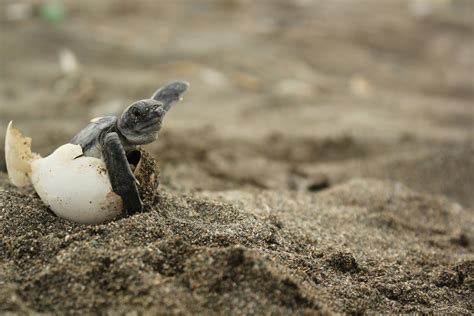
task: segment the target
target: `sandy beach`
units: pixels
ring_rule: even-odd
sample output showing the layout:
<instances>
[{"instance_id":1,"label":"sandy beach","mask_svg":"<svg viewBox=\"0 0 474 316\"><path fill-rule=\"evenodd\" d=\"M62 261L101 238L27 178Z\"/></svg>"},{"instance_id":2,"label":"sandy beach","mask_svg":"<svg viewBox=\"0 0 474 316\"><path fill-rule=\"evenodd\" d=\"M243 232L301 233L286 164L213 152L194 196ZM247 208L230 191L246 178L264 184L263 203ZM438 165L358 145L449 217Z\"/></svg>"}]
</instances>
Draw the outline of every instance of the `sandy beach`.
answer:
<instances>
[{"instance_id":1,"label":"sandy beach","mask_svg":"<svg viewBox=\"0 0 474 316\"><path fill-rule=\"evenodd\" d=\"M0 21L0 314L214 315L311 315L397 313L473 314L474 279L474 21L471 1L268 1L149 1L97 1L63 2L64 17L53 21L33 2L28 17L15 18L9 1L0 1L3 14ZM7 124L12 119L20 131L33 138L33 150L45 156L69 140L94 117L119 114L131 102L149 97L161 84L178 79L188 80L191 88L167 116L158 141L144 147L160 164L160 185L157 191L143 193L145 212L98 225L80 225L57 217L45 206L32 188L16 188L8 182L3 147ZM76 61L65 61L65 51Z\"/></svg>"}]
</instances>

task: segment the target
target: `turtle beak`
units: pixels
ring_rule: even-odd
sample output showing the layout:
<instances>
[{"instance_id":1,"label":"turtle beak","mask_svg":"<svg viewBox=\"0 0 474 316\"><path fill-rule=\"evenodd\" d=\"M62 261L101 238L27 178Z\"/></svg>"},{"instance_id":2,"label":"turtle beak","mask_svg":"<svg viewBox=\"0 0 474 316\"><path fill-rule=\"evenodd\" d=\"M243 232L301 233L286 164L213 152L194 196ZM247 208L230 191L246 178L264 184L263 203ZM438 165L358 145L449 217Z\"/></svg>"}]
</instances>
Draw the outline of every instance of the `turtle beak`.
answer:
<instances>
[{"instance_id":1,"label":"turtle beak","mask_svg":"<svg viewBox=\"0 0 474 316\"><path fill-rule=\"evenodd\" d=\"M158 117L162 118L166 113L166 112L162 107L158 107L153 111Z\"/></svg>"},{"instance_id":2,"label":"turtle beak","mask_svg":"<svg viewBox=\"0 0 474 316\"><path fill-rule=\"evenodd\" d=\"M166 112L162 107L158 107L152 111L152 116L154 121L157 128L160 129L162 124L162 120Z\"/></svg>"}]
</instances>

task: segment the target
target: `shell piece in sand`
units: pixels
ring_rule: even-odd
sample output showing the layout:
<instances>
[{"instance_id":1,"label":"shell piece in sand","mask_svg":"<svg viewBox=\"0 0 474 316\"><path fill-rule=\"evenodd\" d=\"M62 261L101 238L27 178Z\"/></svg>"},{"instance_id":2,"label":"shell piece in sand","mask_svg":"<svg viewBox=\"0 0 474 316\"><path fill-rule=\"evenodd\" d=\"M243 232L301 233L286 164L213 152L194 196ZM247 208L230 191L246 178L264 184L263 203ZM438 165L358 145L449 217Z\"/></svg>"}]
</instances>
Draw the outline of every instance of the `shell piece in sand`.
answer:
<instances>
[{"instance_id":1,"label":"shell piece in sand","mask_svg":"<svg viewBox=\"0 0 474 316\"><path fill-rule=\"evenodd\" d=\"M12 124L11 120L7 128L5 142L5 154L7 170L9 179L12 184L18 187L24 187L31 184L30 178L31 170L31 162L42 157L40 155L31 152L31 138L22 136L22 135Z\"/></svg>"}]
</instances>

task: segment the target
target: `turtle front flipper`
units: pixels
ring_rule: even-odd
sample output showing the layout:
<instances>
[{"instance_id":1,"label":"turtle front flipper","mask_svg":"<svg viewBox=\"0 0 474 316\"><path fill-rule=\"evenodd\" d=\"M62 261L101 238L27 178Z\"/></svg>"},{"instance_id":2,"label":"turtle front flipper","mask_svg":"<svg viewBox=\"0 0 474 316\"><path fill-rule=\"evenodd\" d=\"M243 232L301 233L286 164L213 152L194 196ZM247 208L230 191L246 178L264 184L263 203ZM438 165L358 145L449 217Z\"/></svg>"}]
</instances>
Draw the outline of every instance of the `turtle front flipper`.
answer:
<instances>
[{"instance_id":1,"label":"turtle front flipper","mask_svg":"<svg viewBox=\"0 0 474 316\"><path fill-rule=\"evenodd\" d=\"M173 104L180 100L181 96L187 89L190 84L185 81L175 81L164 86L157 90L153 95L151 99L162 102L165 112L168 112Z\"/></svg>"},{"instance_id":2,"label":"turtle front flipper","mask_svg":"<svg viewBox=\"0 0 474 316\"><path fill-rule=\"evenodd\" d=\"M122 197L124 211L129 215L142 211L143 207L139 194L136 181L129 164L127 160L126 154L119 137L117 133L113 132L105 134L101 142L102 142L102 153L108 172L113 191Z\"/></svg>"}]
</instances>

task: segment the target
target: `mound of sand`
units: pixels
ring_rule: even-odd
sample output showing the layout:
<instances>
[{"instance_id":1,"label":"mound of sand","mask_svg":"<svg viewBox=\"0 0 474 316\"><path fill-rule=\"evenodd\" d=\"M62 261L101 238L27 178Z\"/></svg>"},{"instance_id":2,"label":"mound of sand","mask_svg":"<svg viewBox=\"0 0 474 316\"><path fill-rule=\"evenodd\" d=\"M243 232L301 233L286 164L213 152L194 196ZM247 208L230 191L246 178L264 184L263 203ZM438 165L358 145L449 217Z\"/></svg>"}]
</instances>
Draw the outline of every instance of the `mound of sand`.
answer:
<instances>
[{"instance_id":1,"label":"mound of sand","mask_svg":"<svg viewBox=\"0 0 474 316\"><path fill-rule=\"evenodd\" d=\"M473 311L472 292L474 288L473 233L474 223L470 214L461 207L442 198L419 194L398 183L367 179L355 179L319 193L280 192L265 190L204 192L188 195L161 191L146 198L146 213L97 226L75 225L52 215L34 193L20 191L5 184L0 192L1 270L1 284L0 305L3 312L109 313L133 311L190 314L228 313L241 314L287 314L296 312L306 314L326 314L332 312L445 312L468 314Z\"/></svg>"}]
</instances>

